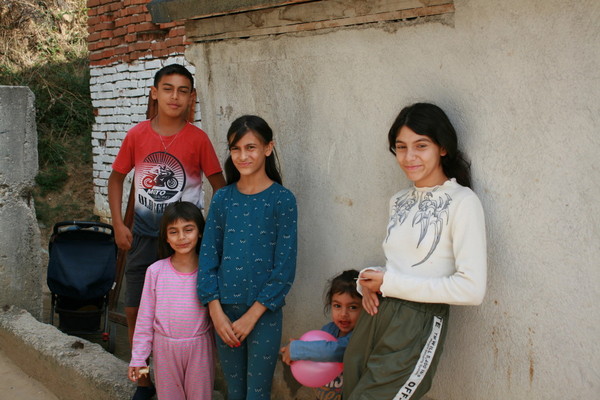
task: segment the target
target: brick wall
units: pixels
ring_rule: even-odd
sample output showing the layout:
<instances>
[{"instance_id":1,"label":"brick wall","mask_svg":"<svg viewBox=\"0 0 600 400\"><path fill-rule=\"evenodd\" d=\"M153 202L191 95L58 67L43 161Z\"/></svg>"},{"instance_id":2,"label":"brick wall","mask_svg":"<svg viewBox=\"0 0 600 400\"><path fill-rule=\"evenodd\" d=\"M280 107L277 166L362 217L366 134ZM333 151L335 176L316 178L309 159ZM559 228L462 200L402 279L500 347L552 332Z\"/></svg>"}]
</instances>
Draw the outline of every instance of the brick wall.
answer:
<instances>
[{"instance_id":1,"label":"brick wall","mask_svg":"<svg viewBox=\"0 0 600 400\"><path fill-rule=\"evenodd\" d=\"M92 131L93 161L93 181L95 196L95 213L107 221L110 216L107 195L107 184L113 162L128 129L145 118L149 89L152 84L154 74L163 66L174 63L184 64L195 75L195 68L186 61L183 54L185 50L185 40L183 23L154 24L146 7L149 0L88 0L88 42L91 75L90 84L91 95L96 116ZM196 122L200 121L199 107L196 107Z\"/></svg>"},{"instance_id":2,"label":"brick wall","mask_svg":"<svg viewBox=\"0 0 600 400\"><path fill-rule=\"evenodd\" d=\"M154 24L146 7L149 0L126 0L122 1L108 0L88 0L88 47L90 54L90 61L92 65L106 65L118 62L131 62L144 57L159 58L167 57L174 53L183 53L185 49L185 41L183 21L163 24Z\"/></svg>"}]
</instances>

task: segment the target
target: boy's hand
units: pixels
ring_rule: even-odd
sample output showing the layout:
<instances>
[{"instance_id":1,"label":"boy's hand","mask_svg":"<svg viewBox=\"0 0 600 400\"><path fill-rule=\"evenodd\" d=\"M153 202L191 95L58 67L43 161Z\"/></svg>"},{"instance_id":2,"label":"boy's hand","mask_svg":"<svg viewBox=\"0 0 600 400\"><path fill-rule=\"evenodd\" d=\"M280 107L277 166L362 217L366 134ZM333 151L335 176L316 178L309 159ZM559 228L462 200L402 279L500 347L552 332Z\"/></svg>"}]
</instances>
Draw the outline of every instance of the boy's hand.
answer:
<instances>
[{"instance_id":1,"label":"boy's hand","mask_svg":"<svg viewBox=\"0 0 600 400\"><path fill-rule=\"evenodd\" d=\"M132 235L131 231L128 227L123 224L114 226L115 236L115 241L118 248L124 251L128 251L131 247L132 241Z\"/></svg>"}]
</instances>

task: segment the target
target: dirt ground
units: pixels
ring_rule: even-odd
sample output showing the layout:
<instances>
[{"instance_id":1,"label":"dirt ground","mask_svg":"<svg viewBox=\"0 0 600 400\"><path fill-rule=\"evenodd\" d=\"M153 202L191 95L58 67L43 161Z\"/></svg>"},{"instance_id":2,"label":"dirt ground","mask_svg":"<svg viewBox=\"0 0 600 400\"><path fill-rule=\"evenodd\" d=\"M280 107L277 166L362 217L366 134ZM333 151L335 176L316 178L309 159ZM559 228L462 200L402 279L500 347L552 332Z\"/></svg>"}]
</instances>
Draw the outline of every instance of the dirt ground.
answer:
<instances>
[{"instance_id":1,"label":"dirt ground","mask_svg":"<svg viewBox=\"0 0 600 400\"><path fill-rule=\"evenodd\" d=\"M49 400L60 400L42 384L25 373L0 349L0 378L0 399L26 399Z\"/></svg>"}]
</instances>

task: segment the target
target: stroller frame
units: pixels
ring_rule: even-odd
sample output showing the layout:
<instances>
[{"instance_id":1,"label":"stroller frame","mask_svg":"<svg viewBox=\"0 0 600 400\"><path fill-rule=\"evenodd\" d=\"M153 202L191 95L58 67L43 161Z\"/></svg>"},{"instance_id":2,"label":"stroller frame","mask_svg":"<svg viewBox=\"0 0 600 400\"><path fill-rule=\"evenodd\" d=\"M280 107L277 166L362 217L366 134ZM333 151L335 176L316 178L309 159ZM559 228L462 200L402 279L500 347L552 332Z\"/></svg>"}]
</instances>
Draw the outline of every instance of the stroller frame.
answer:
<instances>
[{"instance_id":1,"label":"stroller frame","mask_svg":"<svg viewBox=\"0 0 600 400\"><path fill-rule=\"evenodd\" d=\"M115 330L109 322L109 295L115 284L115 269L117 249L115 244L113 226L104 223L91 221L62 221L54 225L49 244L48 286L51 292L50 324L54 325L54 313L58 314L60 331L84 338L99 337L109 352L113 353L115 348ZM95 270L87 269L90 265L97 267Z\"/></svg>"}]
</instances>

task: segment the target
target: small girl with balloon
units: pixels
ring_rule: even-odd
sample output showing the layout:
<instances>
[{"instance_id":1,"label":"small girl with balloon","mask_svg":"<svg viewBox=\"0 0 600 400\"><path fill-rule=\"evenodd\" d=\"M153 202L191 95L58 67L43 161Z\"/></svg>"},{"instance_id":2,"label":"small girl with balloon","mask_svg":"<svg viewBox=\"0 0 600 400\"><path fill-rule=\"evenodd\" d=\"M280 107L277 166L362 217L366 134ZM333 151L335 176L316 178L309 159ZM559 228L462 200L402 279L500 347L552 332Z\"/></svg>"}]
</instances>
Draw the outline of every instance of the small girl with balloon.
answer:
<instances>
[{"instance_id":1,"label":"small girl with balloon","mask_svg":"<svg viewBox=\"0 0 600 400\"><path fill-rule=\"evenodd\" d=\"M320 330L313 330L306 333L298 340L292 339L288 345L281 348L282 361L291 366L292 374L302 385L315 388L316 399L325 399L340 400L342 391L342 364L344 353L359 315L362 308L362 300L356 288L356 280L359 274L358 270L347 270L332 278L325 296L325 311L330 310L332 321L323 326Z\"/></svg>"}]
</instances>

